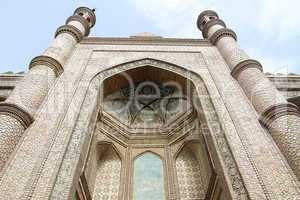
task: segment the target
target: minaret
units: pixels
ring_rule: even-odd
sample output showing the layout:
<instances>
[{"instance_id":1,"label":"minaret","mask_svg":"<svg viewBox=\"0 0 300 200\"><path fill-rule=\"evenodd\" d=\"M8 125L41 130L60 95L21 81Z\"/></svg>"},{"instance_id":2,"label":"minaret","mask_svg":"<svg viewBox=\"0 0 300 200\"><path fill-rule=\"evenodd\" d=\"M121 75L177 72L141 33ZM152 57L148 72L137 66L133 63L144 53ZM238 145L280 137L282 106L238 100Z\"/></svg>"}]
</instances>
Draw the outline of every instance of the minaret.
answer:
<instances>
[{"instance_id":1,"label":"minaret","mask_svg":"<svg viewBox=\"0 0 300 200\"><path fill-rule=\"evenodd\" d=\"M25 76L23 80L19 83L5 102L0 104L0 170L1 170L18 143L24 131L30 126L34 119L36 112L43 101L49 90L57 78L63 73L65 64L74 49L76 44L80 42L84 37L89 35L91 28L95 25L96 17L93 10L85 7L81 7L76 9L73 15L67 19L66 24L58 28L55 34L55 38L51 45L46 50L43 54L33 59L29 66L29 71Z\"/></svg>"},{"instance_id":2,"label":"minaret","mask_svg":"<svg viewBox=\"0 0 300 200\"><path fill-rule=\"evenodd\" d=\"M203 37L210 40L212 44L216 46L226 62L231 71L231 75L235 78L253 105L260 117L259 119L262 125L269 130L270 133L277 145L286 158L297 177L300 179L300 115L299 108L293 104L287 102L287 101L264 75L262 65L257 61L252 59L241 49L237 43L237 37L234 32L226 27L225 23L221 20L216 12L209 10L200 13L197 23L198 28L202 31Z\"/></svg>"}]
</instances>

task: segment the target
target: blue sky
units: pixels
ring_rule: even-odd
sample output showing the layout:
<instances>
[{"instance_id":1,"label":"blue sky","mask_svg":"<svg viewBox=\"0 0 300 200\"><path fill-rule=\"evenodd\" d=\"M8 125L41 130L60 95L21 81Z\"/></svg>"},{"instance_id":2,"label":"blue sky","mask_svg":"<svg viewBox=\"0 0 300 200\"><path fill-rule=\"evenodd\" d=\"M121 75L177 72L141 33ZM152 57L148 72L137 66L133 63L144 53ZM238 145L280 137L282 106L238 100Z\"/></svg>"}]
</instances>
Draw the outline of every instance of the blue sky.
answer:
<instances>
[{"instance_id":1,"label":"blue sky","mask_svg":"<svg viewBox=\"0 0 300 200\"><path fill-rule=\"evenodd\" d=\"M1 49L0 72L11 71L17 72L27 70L28 64L32 58L42 53L53 39L54 32L72 13L77 6L88 6L92 8L97 8L97 23L91 32L91 36L126 37L142 32L147 32L166 37L195 38L202 38L201 34L197 29L195 24L199 13L206 9L216 10L229 27L237 33L240 45L250 56L262 62L265 70L273 73L300 72L300 27L299 0L203 0L87 0L41 0L29 0L23 1L12 0L1 2L2 14L0 21L2 26L1 37Z\"/></svg>"}]
</instances>

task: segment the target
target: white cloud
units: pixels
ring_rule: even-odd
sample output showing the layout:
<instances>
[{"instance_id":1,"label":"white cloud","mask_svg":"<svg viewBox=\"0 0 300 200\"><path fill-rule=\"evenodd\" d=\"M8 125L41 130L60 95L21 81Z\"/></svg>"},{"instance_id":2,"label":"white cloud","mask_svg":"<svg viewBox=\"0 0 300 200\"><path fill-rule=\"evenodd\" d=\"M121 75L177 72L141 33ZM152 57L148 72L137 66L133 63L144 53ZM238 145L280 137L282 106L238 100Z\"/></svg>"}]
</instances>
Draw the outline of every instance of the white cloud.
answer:
<instances>
[{"instance_id":1,"label":"white cloud","mask_svg":"<svg viewBox=\"0 0 300 200\"><path fill-rule=\"evenodd\" d=\"M203 10L203 4L198 0L128 0L131 4L135 6L139 13L154 24L158 28L164 32L168 34L168 36L187 37L198 37L200 33L196 28L196 22L198 14Z\"/></svg>"},{"instance_id":2,"label":"white cloud","mask_svg":"<svg viewBox=\"0 0 300 200\"><path fill-rule=\"evenodd\" d=\"M299 36L300 32L300 17L299 13L300 1L294 0L265 0L260 2L262 8L259 14L259 25L258 23L260 29L263 33L275 36L276 42L282 42L290 39Z\"/></svg>"},{"instance_id":3,"label":"white cloud","mask_svg":"<svg viewBox=\"0 0 300 200\"><path fill-rule=\"evenodd\" d=\"M182 27L194 27L199 13L206 9L214 9L218 11L221 16L231 20L226 22L230 24L253 26L257 27L260 31L268 33L273 33L278 35L282 38L293 36L300 33L300 15L298 14L300 5L300 1L296 0L254 0L250 1L230 0L225 1L209 0L127 0L139 11L142 16L151 21L159 28L164 31L171 32L177 31L182 32ZM193 31L188 32L193 36Z\"/></svg>"},{"instance_id":4,"label":"white cloud","mask_svg":"<svg viewBox=\"0 0 300 200\"><path fill-rule=\"evenodd\" d=\"M151 22L167 36L176 37L192 37L199 38L201 33L197 30L196 23L197 17L200 12L207 9L212 9L217 11L222 19L227 23L228 27L232 27L240 36L246 44L243 48L256 50L257 58L262 59L262 63L269 65L264 68L268 71L273 71L283 66L295 66L300 63L295 52L295 56L283 57L279 58L275 56L270 56L273 49L268 49L269 44L277 45L277 48L284 48L289 49L288 41L294 41L297 37L300 41L300 14L297 13L300 6L300 1L296 0L248 0L250 1L232 0L221 1L213 0L128 0L142 16ZM268 56L259 50L269 51ZM292 57L294 60L289 59ZM300 47L297 49L300 51ZM250 41L245 40L246 38Z\"/></svg>"}]
</instances>

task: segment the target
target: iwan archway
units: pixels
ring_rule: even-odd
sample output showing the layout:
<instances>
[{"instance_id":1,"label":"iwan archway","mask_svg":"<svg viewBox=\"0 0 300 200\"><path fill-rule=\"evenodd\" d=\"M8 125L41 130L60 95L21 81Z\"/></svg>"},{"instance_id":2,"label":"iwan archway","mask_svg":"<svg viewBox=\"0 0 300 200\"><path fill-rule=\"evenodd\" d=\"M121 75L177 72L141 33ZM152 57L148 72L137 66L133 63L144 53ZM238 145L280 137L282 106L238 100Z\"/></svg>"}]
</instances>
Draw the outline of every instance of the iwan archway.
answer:
<instances>
[{"instance_id":1,"label":"iwan archway","mask_svg":"<svg viewBox=\"0 0 300 200\"><path fill-rule=\"evenodd\" d=\"M122 64L102 72L95 76L88 92L86 102L94 98L98 98L97 108L95 108L95 129L90 129L91 137L86 141L87 145L82 151L86 151L84 160L78 164L78 170L82 171L78 181L74 178L71 193L75 199L128 199L133 200L162 199L180 199L185 200L247 198L247 194L217 116L211 103L210 96L202 79L197 75L178 66L165 62L149 58Z\"/></svg>"}]
</instances>

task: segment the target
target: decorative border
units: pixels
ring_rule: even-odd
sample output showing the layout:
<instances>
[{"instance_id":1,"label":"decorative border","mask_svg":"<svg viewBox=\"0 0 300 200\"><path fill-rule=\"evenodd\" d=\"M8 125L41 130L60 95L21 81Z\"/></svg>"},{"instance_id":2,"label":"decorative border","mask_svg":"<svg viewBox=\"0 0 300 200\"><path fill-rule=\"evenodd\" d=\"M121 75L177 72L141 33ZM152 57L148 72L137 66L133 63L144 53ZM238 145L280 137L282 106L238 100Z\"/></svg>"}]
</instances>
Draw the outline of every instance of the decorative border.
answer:
<instances>
[{"instance_id":1,"label":"decorative border","mask_svg":"<svg viewBox=\"0 0 300 200\"><path fill-rule=\"evenodd\" d=\"M82 32L79 29L72 25L62 25L64 26L60 26L57 30L55 34L55 39L59 34L66 33L67 33L74 37L75 39L78 43L82 40L84 36Z\"/></svg>"},{"instance_id":2,"label":"decorative border","mask_svg":"<svg viewBox=\"0 0 300 200\"><path fill-rule=\"evenodd\" d=\"M77 21L81 23L84 27L86 32L85 31L85 36L88 36L90 32L90 26L88 21L83 17L79 15L72 15L74 16L70 16L66 21L66 24L70 23L72 21Z\"/></svg>"},{"instance_id":3,"label":"decorative border","mask_svg":"<svg viewBox=\"0 0 300 200\"><path fill-rule=\"evenodd\" d=\"M209 46L207 47L212 46L212 45L209 40L205 39L184 39L164 38L154 38L156 37L142 38L142 39L137 37L133 38L115 37L117 38L107 37L85 37L81 42L81 44L91 44L108 45L112 45L116 44L118 45L122 44L131 45L133 44L138 45L145 45L166 46Z\"/></svg>"},{"instance_id":4,"label":"decorative border","mask_svg":"<svg viewBox=\"0 0 300 200\"><path fill-rule=\"evenodd\" d=\"M43 56L38 56L31 60L33 61L30 62L29 69L30 69L34 67L39 65L43 65L48 67L52 69L56 75L57 77L61 75L62 74L64 70L61 64L55 59L51 57L42 55Z\"/></svg>"},{"instance_id":5,"label":"decorative border","mask_svg":"<svg viewBox=\"0 0 300 200\"><path fill-rule=\"evenodd\" d=\"M291 103L287 103L285 104L281 104L273 105L266 109L261 115L259 119L259 120L265 127L269 129L273 121L283 116L288 115L295 115L299 117L300 117L300 112L299 108L295 105Z\"/></svg>"},{"instance_id":6,"label":"decorative border","mask_svg":"<svg viewBox=\"0 0 300 200\"><path fill-rule=\"evenodd\" d=\"M263 72L263 68L261 64L257 61L252 59L248 59L246 60L245 60L239 63L232 69L231 74L235 79L237 79L241 73L245 70L249 68L256 68L262 72Z\"/></svg>"},{"instance_id":7,"label":"decorative border","mask_svg":"<svg viewBox=\"0 0 300 200\"><path fill-rule=\"evenodd\" d=\"M0 103L0 114L1 114L5 115L10 116L18 120L22 125L26 130L31 124L32 124L34 120L32 116L27 112L23 109L16 105L9 103Z\"/></svg>"},{"instance_id":8,"label":"decorative border","mask_svg":"<svg viewBox=\"0 0 300 200\"><path fill-rule=\"evenodd\" d=\"M215 45L222 37L231 37L235 39L237 42L237 37L236 33L232 30L227 28L223 28L218 30L210 37L210 41L213 42L211 43Z\"/></svg>"}]
</instances>

